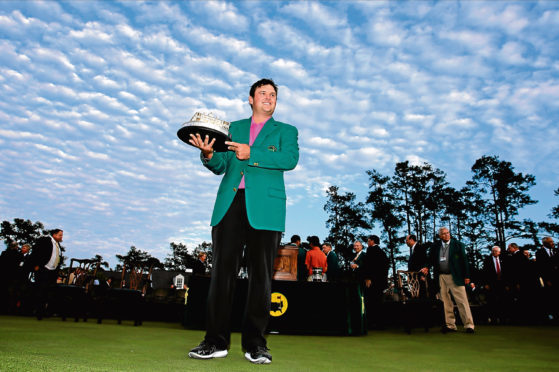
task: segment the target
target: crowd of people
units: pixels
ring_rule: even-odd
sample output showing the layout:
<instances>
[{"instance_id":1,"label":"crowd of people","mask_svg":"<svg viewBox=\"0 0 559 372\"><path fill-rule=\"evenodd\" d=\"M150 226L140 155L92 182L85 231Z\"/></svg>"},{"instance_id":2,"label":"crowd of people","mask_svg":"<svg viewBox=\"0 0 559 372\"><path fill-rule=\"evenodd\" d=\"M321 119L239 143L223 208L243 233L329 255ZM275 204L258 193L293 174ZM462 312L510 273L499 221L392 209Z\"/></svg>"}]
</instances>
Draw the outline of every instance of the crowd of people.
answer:
<instances>
[{"instance_id":1,"label":"crowd of people","mask_svg":"<svg viewBox=\"0 0 559 372\"><path fill-rule=\"evenodd\" d=\"M17 313L29 291L31 277L34 285L34 292L32 297L33 307L38 319L42 319L45 312L48 300L47 296L51 287L57 283L62 254L60 247L63 237L63 229L54 229L49 234L38 239L31 250L30 244L24 244L20 247L16 242L10 242L7 248L0 256L0 296L5 299L4 306L1 310L10 313ZM74 272L72 280L76 280L81 272Z\"/></svg>"},{"instance_id":2,"label":"crowd of people","mask_svg":"<svg viewBox=\"0 0 559 372\"><path fill-rule=\"evenodd\" d=\"M476 272L469 267L463 243L450 236L448 229L442 228L439 232L439 239L433 243L420 244L414 234L407 235L404 242L409 248L407 271L420 273L421 280L429 283L429 292L423 291L422 296L441 299L444 308L445 324L441 331L448 333L456 331L454 308L455 303L466 332L474 333L474 323L470 304L483 304L484 311L478 314L479 321L495 324L523 323L527 320L557 321L559 314L555 299L559 293L559 256L552 237L543 238L541 248L537 250L534 257L527 250L523 250L514 242L510 243L504 253L499 246L492 247L491 252L483 261L482 269ZM60 257L60 244L64 231L55 228L49 236L41 237L32 251L29 244L10 243L0 256L1 295L4 300L3 312L16 313L33 277L38 297L33 300L39 319L45 300L40 293L46 293L45 288L57 282ZM349 278L361 284L370 327L383 328L382 302L388 285L389 260L379 245L379 236L372 235L367 238L367 250L360 240L353 243L354 255L349 264ZM321 244L318 236L309 236L304 243L299 235L293 235L289 245L297 247L298 281L338 282L342 275L341 262L332 245L326 242ZM206 253L200 252L193 274L201 275L206 272ZM80 272L78 268L70 274L69 283L79 282Z\"/></svg>"},{"instance_id":3,"label":"crowd of people","mask_svg":"<svg viewBox=\"0 0 559 372\"><path fill-rule=\"evenodd\" d=\"M559 293L559 256L552 237L543 237L542 244L533 257L528 250L523 250L515 243L510 243L502 255L500 247L495 246L484 260L482 270L474 270L468 263L464 244L452 237L448 228L440 228L438 239L431 243L420 244L414 234L406 235L405 242L409 250L407 271L417 272L423 285L420 289L421 296L430 299L441 299L445 321L441 331L445 333L456 332L455 305L466 333L474 333L475 328L471 305L483 305L476 315L480 322L494 324L508 324L532 322L556 322L559 316L555 299ZM379 236L372 235L367 238L367 250L359 240L353 243L354 256L349 263L349 277L361 284L370 328L383 328L382 302L389 284L389 260L379 245ZM337 282L341 276L341 265L338 256L329 243L320 244L318 236L309 236L306 243L302 243L299 235L293 235L289 244L298 248L298 281L308 281Z\"/></svg>"}]
</instances>

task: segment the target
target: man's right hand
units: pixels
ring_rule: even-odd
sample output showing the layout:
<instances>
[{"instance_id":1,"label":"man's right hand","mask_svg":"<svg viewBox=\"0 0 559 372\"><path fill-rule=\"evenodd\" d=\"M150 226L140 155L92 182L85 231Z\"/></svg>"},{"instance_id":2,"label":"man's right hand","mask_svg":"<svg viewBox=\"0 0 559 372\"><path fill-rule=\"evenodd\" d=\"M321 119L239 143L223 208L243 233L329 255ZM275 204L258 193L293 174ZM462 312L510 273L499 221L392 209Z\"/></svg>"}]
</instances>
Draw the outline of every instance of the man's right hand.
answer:
<instances>
[{"instance_id":1,"label":"man's right hand","mask_svg":"<svg viewBox=\"0 0 559 372\"><path fill-rule=\"evenodd\" d=\"M196 147L200 149L204 158L208 160L212 158L214 150L213 149L213 145L216 139L214 138L210 139L207 134L203 140L202 139L199 133L195 133L197 135L191 134L190 135L189 143Z\"/></svg>"}]
</instances>

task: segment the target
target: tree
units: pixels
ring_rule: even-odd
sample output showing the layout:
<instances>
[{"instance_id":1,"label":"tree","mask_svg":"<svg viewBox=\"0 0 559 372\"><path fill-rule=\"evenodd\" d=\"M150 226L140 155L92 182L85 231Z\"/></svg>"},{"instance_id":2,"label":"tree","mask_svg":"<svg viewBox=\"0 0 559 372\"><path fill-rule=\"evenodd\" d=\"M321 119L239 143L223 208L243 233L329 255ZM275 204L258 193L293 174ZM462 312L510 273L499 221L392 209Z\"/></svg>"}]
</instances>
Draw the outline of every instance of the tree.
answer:
<instances>
[{"instance_id":1,"label":"tree","mask_svg":"<svg viewBox=\"0 0 559 372\"><path fill-rule=\"evenodd\" d=\"M522 207L536 203L528 194L528 190L535 185L535 177L529 174L515 173L512 164L506 161L502 161L496 156L481 156L472 167L473 176L471 181L468 182L469 186L483 196L486 203L485 216L492 226L494 230L496 243L504 250L507 240L512 237L524 236L519 228L519 224L515 224L514 218Z\"/></svg>"},{"instance_id":2,"label":"tree","mask_svg":"<svg viewBox=\"0 0 559 372\"><path fill-rule=\"evenodd\" d=\"M170 244L171 252L165 260L165 268L169 270L180 271L185 272L187 268L192 268L195 261L196 257L190 254L186 245L182 243L178 243L171 242Z\"/></svg>"},{"instance_id":3,"label":"tree","mask_svg":"<svg viewBox=\"0 0 559 372\"><path fill-rule=\"evenodd\" d=\"M387 241L387 246L393 274L392 277L396 278L396 263L395 256L399 253L398 244L398 231L403 224L404 220L398 213L399 207L399 202L394 192L390 189L389 185L390 177L384 176L375 170L371 171L367 171L370 181L369 189L370 189L366 203L370 206L369 212L372 226L377 220L382 226L384 235Z\"/></svg>"},{"instance_id":4,"label":"tree","mask_svg":"<svg viewBox=\"0 0 559 372\"><path fill-rule=\"evenodd\" d=\"M11 242L15 242L19 245L27 244L34 245L38 238L48 233L44 228L44 225L38 221L34 223L31 221L18 218L15 218L13 224L8 221L3 221L1 224L0 236L4 241L7 247Z\"/></svg>"},{"instance_id":5,"label":"tree","mask_svg":"<svg viewBox=\"0 0 559 372\"><path fill-rule=\"evenodd\" d=\"M326 192L329 197L323 209L330 215L326 222L326 227L330 229L328 237L325 240L334 246L343 267L347 268L352 258L352 244L360 234L360 229L366 229L370 227L364 216L364 203L355 203L356 195L351 193L340 194L338 186L330 186Z\"/></svg>"},{"instance_id":6,"label":"tree","mask_svg":"<svg viewBox=\"0 0 559 372\"><path fill-rule=\"evenodd\" d=\"M109 268L109 263L106 261L104 261L102 256L98 254L97 254L90 260L96 261L94 262L99 262L99 266L104 267L107 269Z\"/></svg>"},{"instance_id":7,"label":"tree","mask_svg":"<svg viewBox=\"0 0 559 372\"><path fill-rule=\"evenodd\" d=\"M539 227L552 235L556 235L555 236L559 235L559 224L554 222L539 222ZM549 216L551 218L559 219L559 205L553 207ZM554 191L554 195L559 197L559 188Z\"/></svg>"},{"instance_id":8,"label":"tree","mask_svg":"<svg viewBox=\"0 0 559 372\"><path fill-rule=\"evenodd\" d=\"M148 252L139 250L135 247L131 245L130 249L126 255L121 255L117 254L116 257L120 263L116 265L115 271L121 271L124 266L129 267L146 267L163 268L162 263L156 258L150 255Z\"/></svg>"},{"instance_id":9,"label":"tree","mask_svg":"<svg viewBox=\"0 0 559 372\"><path fill-rule=\"evenodd\" d=\"M436 218L438 213L444 209L441 199L448 184L445 173L438 169L434 169L430 164L426 163L419 165L409 165L408 161L396 163L395 171L389 186L393 193L394 197L400 199L401 203L398 203L399 210L404 214L408 234L414 233L418 238L418 242L423 242L428 240L430 236L436 234ZM430 221L432 228L429 228Z\"/></svg>"}]
</instances>

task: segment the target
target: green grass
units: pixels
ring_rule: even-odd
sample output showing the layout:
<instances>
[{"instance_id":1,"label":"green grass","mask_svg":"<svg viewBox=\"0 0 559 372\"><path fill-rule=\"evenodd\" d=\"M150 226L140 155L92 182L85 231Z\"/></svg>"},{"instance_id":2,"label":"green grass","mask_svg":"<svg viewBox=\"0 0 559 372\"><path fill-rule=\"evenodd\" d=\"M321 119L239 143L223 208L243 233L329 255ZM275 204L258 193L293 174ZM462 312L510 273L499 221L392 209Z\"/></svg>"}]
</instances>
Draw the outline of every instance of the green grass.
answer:
<instances>
[{"instance_id":1,"label":"green grass","mask_svg":"<svg viewBox=\"0 0 559 372\"><path fill-rule=\"evenodd\" d=\"M232 334L232 345L228 358L204 361L188 359L186 352L200 342L204 332L183 329L181 325L146 321L143 326L134 327L130 321L119 325L114 321L105 321L100 325L94 321L84 322L63 321L59 318L50 318L39 321L30 317L0 316L0 371L221 371L337 371L546 371L559 370L559 327L478 326L474 335L462 333L443 335L434 327L427 334L418 328L409 336L400 329L370 332L367 336L347 337L269 335L268 341L274 360L270 365L253 365L245 360L240 349L240 334Z\"/></svg>"}]
</instances>

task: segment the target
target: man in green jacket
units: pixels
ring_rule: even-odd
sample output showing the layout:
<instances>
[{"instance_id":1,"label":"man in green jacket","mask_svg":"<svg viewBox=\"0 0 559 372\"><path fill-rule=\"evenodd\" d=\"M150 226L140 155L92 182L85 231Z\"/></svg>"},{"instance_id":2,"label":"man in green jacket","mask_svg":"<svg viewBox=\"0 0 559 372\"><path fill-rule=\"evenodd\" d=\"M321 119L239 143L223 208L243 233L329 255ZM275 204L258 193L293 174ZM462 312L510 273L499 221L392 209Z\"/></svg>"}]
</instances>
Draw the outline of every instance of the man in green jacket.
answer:
<instances>
[{"instance_id":1,"label":"man in green jacket","mask_svg":"<svg viewBox=\"0 0 559 372\"><path fill-rule=\"evenodd\" d=\"M248 291L242 331L242 344L247 361L258 364L268 364L272 360L264 335L268 322L270 312L273 265L282 234L285 229L286 199L284 172L294 169L297 164L299 156L297 128L275 120L272 116L276 107L277 87L271 79L262 79L252 85L248 99L253 111L251 118L230 123L229 131L232 140L227 143L229 152L213 152L214 139L191 135L190 143L199 148L203 165L217 175L224 175L219 187L211 220L213 249L213 261L207 305L206 334L200 345L189 352L190 358L207 359L227 356L230 341L230 316L236 279L239 270L243 249L246 248L248 280Z\"/></svg>"},{"instance_id":2,"label":"man in green jacket","mask_svg":"<svg viewBox=\"0 0 559 372\"><path fill-rule=\"evenodd\" d=\"M470 281L469 276L469 267L463 243L451 237L448 228L444 227L439 230L440 240L434 242L430 250L429 258L434 274L434 283L440 285L440 294L444 307L445 323L440 332L445 333L456 332L457 328L455 323L454 306L450 293L456 302L462 322L464 326L466 333L474 333L474 324L466 292L465 285L469 285ZM427 275L427 267L421 270Z\"/></svg>"}]
</instances>

